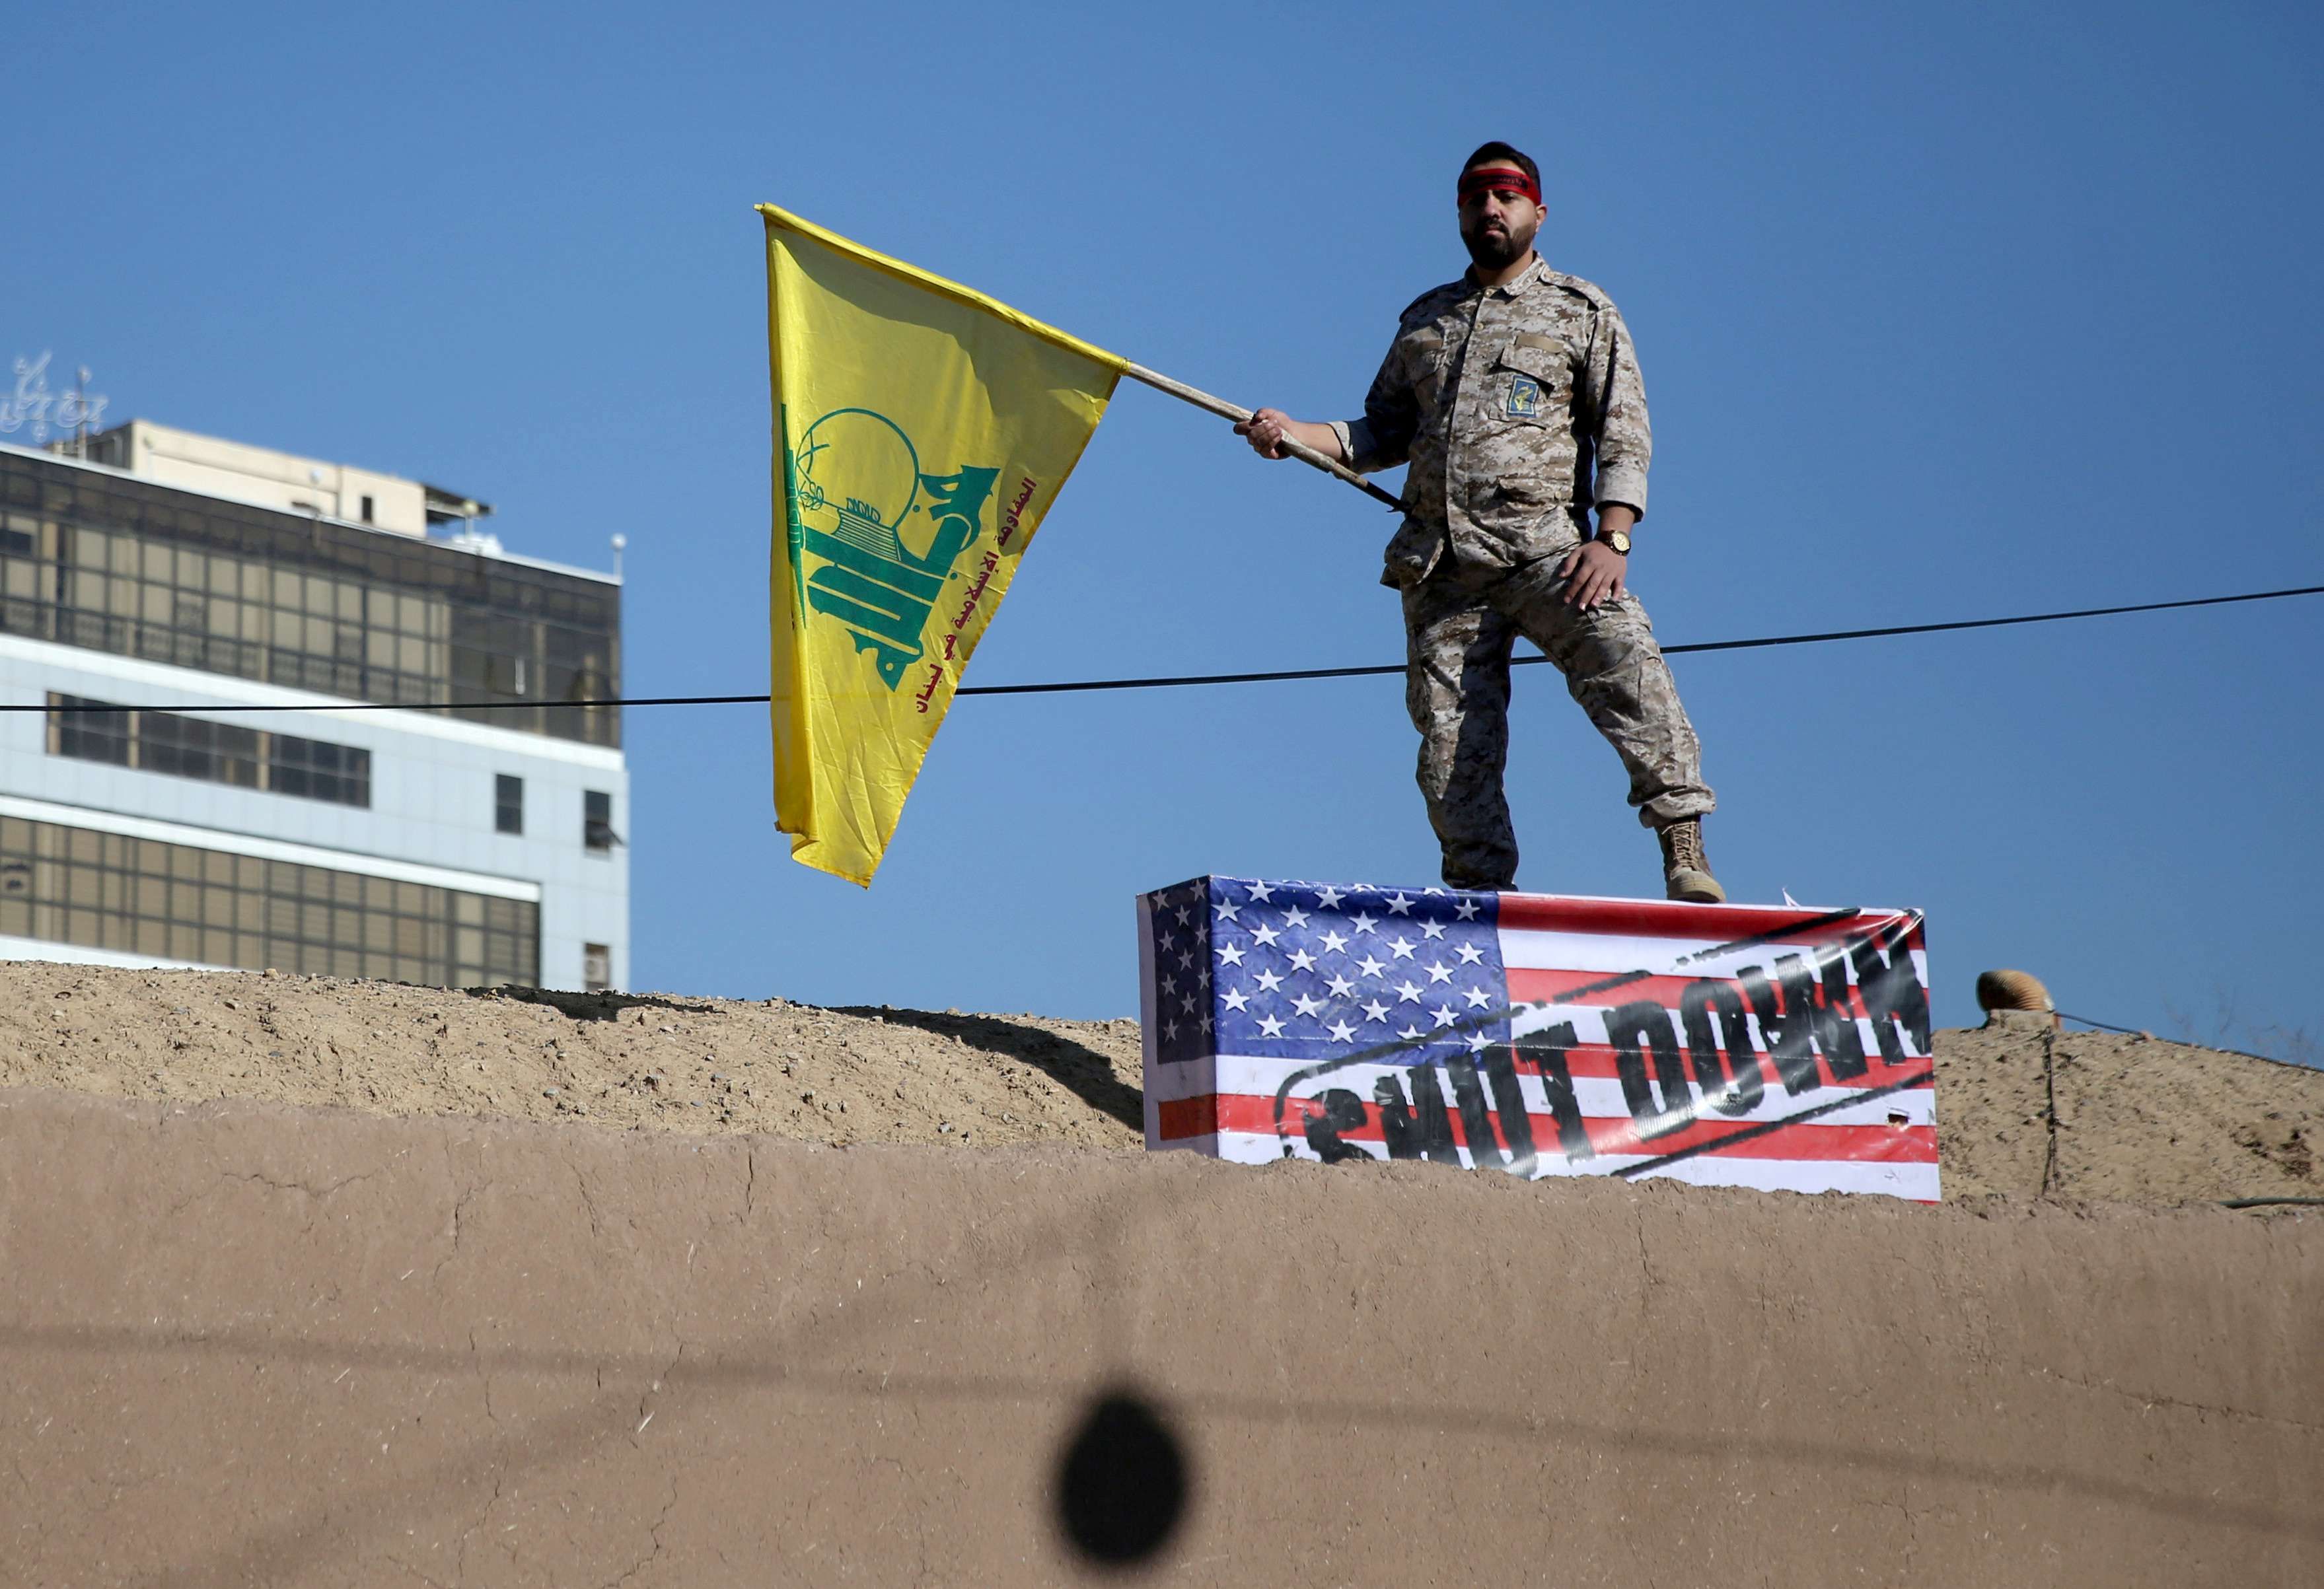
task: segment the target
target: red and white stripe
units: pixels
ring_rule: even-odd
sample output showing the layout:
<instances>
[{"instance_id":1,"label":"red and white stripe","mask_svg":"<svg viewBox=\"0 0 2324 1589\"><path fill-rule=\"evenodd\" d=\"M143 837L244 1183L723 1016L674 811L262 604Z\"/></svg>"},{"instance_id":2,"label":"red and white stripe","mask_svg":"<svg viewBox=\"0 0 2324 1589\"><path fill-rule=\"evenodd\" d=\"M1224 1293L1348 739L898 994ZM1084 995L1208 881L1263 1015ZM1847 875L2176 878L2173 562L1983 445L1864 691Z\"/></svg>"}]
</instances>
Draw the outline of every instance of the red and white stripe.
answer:
<instances>
[{"instance_id":1,"label":"red and white stripe","mask_svg":"<svg viewBox=\"0 0 2324 1589\"><path fill-rule=\"evenodd\" d=\"M1764 1088L1756 1105L1739 1116L1720 1113L1691 1086L1692 1122L1642 1140L1617 1076L1615 1050L1604 1041L1607 1009L1642 999L1662 1005L1681 1032L1681 1056L1691 1081L1694 1073L1679 1016L1680 990L1696 979L1730 980L1751 966L1775 981L1777 957L1829 952L1884 928L1883 959L1909 953L1914 979L1927 988L1926 954L1917 917L1897 911L1865 911L1840 923L1817 923L1814 910L1508 895L1499 900L1499 934L1518 1039L1570 1021L1580 1041L1565 1056L1573 1094L1595 1153L1576 1161L1563 1154L1544 1079L1520 1062L1517 1078L1537 1158L1535 1174L1610 1174L1758 1124L1836 1102L1842 1107L1725 1149L1713 1149L1645 1172L1702 1184L1814 1192L1862 1190L1934 1202L1940 1194L1933 1086L1929 1079L1851 1105L1847 1100L1929 1069L1901 1024L1890 1025L1904 1061L1889 1066L1849 973L1855 1024L1868 1066L1863 1076L1837 1081L1820 1067L1820 1085L1795 1096L1784 1090L1756 1015L1747 1015ZM1386 1155L1373 1083L1382 1076L1440 1086L1462 1162L1472 1164L1459 1109L1441 1068L1351 1063L1295 1084L1278 1113L1277 1092L1310 1061L1231 1054L1160 1066L1148 1042L1145 1117L1149 1148L1183 1148L1238 1162L1266 1162L1287 1155L1314 1159L1303 1125L1323 1090L1343 1088L1366 1102L1366 1124L1341 1139L1378 1157Z\"/></svg>"}]
</instances>

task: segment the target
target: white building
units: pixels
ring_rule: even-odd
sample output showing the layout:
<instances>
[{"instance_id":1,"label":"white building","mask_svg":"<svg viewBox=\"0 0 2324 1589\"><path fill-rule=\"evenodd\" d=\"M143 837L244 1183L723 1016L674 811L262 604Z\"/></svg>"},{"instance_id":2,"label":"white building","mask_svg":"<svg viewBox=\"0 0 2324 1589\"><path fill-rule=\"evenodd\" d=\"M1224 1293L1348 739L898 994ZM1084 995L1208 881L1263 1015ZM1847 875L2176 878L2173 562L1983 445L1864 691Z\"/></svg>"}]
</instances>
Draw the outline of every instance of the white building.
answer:
<instances>
[{"instance_id":1,"label":"white building","mask_svg":"<svg viewBox=\"0 0 2324 1589\"><path fill-rule=\"evenodd\" d=\"M462 986L510 982L565 988L625 986L628 976L628 783L616 708L555 704L620 694L619 579L512 556L473 529L486 505L411 482L133 421L78 445L83 458L0 445L0 958L278 969Z\"/></svg>"}]
</instances>

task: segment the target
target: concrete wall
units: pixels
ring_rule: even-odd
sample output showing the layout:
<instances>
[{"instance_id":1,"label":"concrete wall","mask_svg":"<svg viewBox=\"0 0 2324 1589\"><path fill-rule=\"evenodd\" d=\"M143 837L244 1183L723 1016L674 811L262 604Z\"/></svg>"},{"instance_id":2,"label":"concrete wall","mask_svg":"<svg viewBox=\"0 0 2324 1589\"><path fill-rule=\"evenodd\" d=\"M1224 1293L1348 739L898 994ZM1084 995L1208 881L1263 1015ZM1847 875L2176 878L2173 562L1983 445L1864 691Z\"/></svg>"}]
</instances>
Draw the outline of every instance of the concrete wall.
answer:
<instances>
[{"instance_id":1,"label":"concrete wall","mask_svg":"<svg viewBox=\"0 0 2324 1589\"><path fill-rule=\"evenodd\" d=\"M384 473L189 432L140 418L129 420L98 449L112 464L161 483L296 512L314 512L416 537L426 535L425 491L420 483ZM367 519L362 507L368 497L373 511Z\"/></svg>"},{"instance_id":2,"label":"concrete wall","mask_svg":"<svg viewBox=\"0 0 2324 1589\"><path fill-rule=\"evenodd\" d=\"M1058 1463L1105 1386L1138 1386L1186 1462L1192 1505L1152 1566L1189 1584L2314 1585L2324 1572L2324 1218L2112 1208L1954 1208L1576 1181L1534 1185L1422 1167L1228 1166L1191 1157L811 1145L217 1105L194 1108L0 1092L0 1555L12 1584L761 1584L853 1581L1010 1584L1083 1577L1057 1524Z\"/></svg>"}]
</instances>

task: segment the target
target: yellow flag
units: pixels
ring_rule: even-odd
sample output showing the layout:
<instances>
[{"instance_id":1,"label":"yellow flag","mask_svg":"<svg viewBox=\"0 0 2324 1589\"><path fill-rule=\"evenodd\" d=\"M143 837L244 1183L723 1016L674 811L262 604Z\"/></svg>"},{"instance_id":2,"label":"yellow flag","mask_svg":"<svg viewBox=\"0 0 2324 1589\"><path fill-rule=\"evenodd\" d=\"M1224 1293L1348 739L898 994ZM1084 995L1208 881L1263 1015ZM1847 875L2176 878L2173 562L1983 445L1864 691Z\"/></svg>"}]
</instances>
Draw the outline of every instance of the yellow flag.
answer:
<instances>
[{"instance_id":1,"label":"yellow flag","mask_svg":"<svg viewBox=\"0 0 2324 1589\"><path fill-rule=\"evenodd\" d=\"M771 206L760 206L767 234L776 471L770 593L772 721L777 827L792 835L793 859L868 886L966 664L994 616L1035 531L1097 426L1126 363L972 290L862 247Z\"/></svg>"}]
</instances>

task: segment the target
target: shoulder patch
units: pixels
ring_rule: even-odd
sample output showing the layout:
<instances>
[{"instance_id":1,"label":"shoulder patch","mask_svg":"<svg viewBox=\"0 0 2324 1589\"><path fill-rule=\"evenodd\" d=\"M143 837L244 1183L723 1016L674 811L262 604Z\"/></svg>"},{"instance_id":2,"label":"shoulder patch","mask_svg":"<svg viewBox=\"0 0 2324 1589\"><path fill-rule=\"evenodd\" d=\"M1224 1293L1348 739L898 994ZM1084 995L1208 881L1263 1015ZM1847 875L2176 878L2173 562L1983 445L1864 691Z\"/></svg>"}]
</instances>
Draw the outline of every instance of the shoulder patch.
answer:
<instances>
[{"instance_id":1,"label":"shoulder patch","mask_svg":"<svg viewBox=\"0 0 2324 1589\"><path fill-rule=\"evenodd\" d=\"M1410 319L1416 312L1449 295L1457 297L1466 288L1463 281L1456 280L1433 287L1417 296L1399 311L1398 318L1400 324Z\"/></svg>"},{"instance_id":2,"label":"shoulder patch","mask_svg":"<svg viewBox=\"0 0 2324 1589\"><path fill-rule=\"evenodd\" d=\"M1618 313L1609 297L1595 284L1585 280L1545 268L1540 277L1544 282L1587 302L1594 308L1608 312Z\"/></svg>"}]
</instances>

